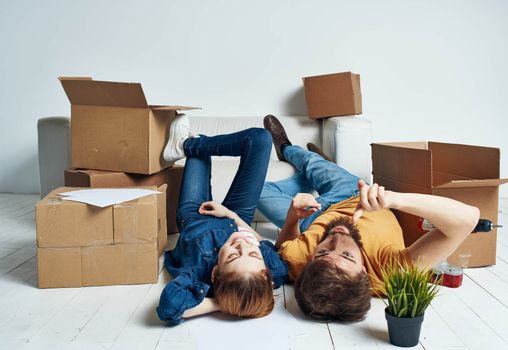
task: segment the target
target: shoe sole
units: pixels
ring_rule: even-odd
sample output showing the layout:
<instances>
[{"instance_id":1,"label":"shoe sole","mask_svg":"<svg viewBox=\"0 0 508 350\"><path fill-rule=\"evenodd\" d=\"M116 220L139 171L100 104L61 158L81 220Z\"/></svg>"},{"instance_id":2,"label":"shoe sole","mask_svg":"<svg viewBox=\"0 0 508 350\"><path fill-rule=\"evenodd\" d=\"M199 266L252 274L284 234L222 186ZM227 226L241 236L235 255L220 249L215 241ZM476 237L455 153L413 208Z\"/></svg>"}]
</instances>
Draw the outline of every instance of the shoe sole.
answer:
<instances>
[{"instance_id":1,"label":"shoe sole","mask_svg":"<svg viewBox=\"0 0 508 350\"><path fill-rule=\"evenodd\" d=\"M271 115L266 115L263 120L263 124L264 128L270 132L270 134L272 134L270 124L267 120L268 117L271 117L278 121L279 125L280 123L280 122L275 116ZM280 152L280 147L277 147L274 141L274 148L276 152L277 158L282 161L285 161L285 159L281 151ZM290 146L292 144L289 140L282 125L280 125L283 130L285 138L288 140Z\"/></svg>"},{"instance_id":2,"label":"shoe sole","mask_svg":"<svg viewBox=\"0 0 508 350\"><path fill-rule=\"evenodd\" d=\"M164 159L169 162L174 162L177 160L183 158L174 152L175 148L176 150L178 140L176 137L176 132L179 121L183 118L188 118L184 115L176 117L171 124L170 127L168 142L165 147L163 154Z\"/></svg>"}]
</instances>

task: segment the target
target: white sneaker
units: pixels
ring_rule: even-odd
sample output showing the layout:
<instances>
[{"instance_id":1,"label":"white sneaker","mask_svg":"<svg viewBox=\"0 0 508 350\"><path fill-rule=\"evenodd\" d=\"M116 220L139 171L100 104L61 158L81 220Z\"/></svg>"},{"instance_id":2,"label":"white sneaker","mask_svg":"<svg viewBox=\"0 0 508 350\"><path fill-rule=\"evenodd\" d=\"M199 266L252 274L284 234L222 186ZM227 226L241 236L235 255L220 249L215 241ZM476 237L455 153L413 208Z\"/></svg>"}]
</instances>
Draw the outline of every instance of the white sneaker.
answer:
<instances>
[{"instance_id":1,"label":"white sneaker","mask_svg":"<svg viewBox=\"0 0 508 350\"><path fill-rule=\"evenodd\" d=\"M163 154L163 158L168 162L174 162L185 157L183 146L184 141L189 137L190 133L189 118L184 114L179 114L173 121L170 126L168 134L168 142L164 149Z\"/></svg>"}]
</instances>

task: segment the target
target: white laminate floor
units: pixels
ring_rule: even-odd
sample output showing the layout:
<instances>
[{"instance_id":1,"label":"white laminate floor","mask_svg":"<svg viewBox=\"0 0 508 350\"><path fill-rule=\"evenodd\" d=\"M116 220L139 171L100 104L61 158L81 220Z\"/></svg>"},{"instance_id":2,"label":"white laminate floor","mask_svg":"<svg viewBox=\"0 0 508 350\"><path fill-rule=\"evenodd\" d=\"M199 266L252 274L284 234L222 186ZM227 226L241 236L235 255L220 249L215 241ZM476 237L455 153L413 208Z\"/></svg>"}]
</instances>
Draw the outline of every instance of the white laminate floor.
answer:
<instances>
[{"instance_id":1,"label":"white laminate floor","mask_svg":"<svg viewBox=\"0 0 508 350\"><path fill-rule=\"evenodd\" d=\"M162 269L158 284L60 289L37 289L34 208L38 196L30 195L0 194L0 349L222 349L278 349L325 349L360 348L367 349L396 348L389 344L382 300L373 299L372 308L366 320L355 324L322 323L305 319L296 305L290 284L276 290L276 306L273 313L262 319L235 321L217 314L191 319L176 327L165 327L157 318L155 311L161 291L170 277ZM455 289L442 288L439 296L427 310L418 349L508 349L508 228L498 229L497 265L490 267L466 270L462 287ZM500 224L508 225L508 199L501 199L499 219ZM277 230L268 224L258 224L257 230L269 238L276 238ZM177 236L170 236L171 244L175 244Z\"/></svg>"}]
</instances>

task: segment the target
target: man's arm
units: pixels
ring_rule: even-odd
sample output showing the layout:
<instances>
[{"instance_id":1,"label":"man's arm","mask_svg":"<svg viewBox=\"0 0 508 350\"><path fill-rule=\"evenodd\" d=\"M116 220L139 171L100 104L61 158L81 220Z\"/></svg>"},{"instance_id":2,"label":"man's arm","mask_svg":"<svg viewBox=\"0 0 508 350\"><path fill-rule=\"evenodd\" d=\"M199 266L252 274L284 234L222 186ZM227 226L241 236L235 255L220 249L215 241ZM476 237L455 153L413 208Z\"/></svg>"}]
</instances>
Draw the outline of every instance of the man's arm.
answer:
<instances>
[{"instance_id":1,"label":"man's arm","mask_svg":"<svg viewBox=\"0 0 508 350\"><path fill-rule=\"evenodd\" d=\"M279 233L275 246L279 248L281 244L289 240L292 240L296 238L301 234L299 226L299 220L308 217L321 208L321 204L317 202L315 198L311 194L305 193L299 193L293 198L289 208L285 222Z\"/></svg>"},{"instance_id":2,"label":"man's arm","mask_svg":"<svg viewBox=\"0 0 508 350\"><path fill-rule=\"evenodd\" d=\"M394 204L391 208L400 210L404 212L428 219L436 228L426 233L415 242L407 249L412 260L420 265L427 266L431 266L439 262L444 260L453 253L472 231L478 222L479 218L479 209L449 198L428 195L407 193L394 193Z\"/></svg>"},{"instance_id":3,"label":"man's arm","mask_svg":"<svg viewBox=\"0 0 508 350\"><path fill-rule=\"evenodd\" d=\"M363 211L372 211L384 208L396 209L414 215L428 219L436 228L425 234L407 249L412 260L422 266L430 266L445 259L454 252L457 247L473 230L479 219L479 209L449 198L431 195L410 193L401 193L389 191L385 191L383 187L376 184L369 186L360 180L358 186L360 190L360 203L353 217L354 222L358 220Z\"/></svg>"}]
</instances>

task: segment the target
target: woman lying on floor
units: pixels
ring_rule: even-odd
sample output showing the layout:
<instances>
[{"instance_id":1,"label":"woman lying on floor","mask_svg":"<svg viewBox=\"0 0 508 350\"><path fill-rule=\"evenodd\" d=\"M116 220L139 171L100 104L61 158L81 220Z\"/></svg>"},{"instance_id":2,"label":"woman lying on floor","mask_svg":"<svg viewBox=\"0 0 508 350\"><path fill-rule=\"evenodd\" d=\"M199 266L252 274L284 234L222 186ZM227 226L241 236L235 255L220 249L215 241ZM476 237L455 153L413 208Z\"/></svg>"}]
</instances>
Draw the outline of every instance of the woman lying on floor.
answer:
<instances>
[{"instance_id":1,"label":"woman lying on floor","mask_svg":"<svg viewBox=\"0 0 508 350\"><path fill-rule=\"evenodd\" d=\"M189 122L187 116L179 115L171 124L168 143L164 151L164 158L170 163L187 156L177 212L177 220L180 236L175 249L165 253L165 265L173 279L163 290L157 312L160 319L170 324L180 324L185 318L217 311L240 317L262 317L270 313L274 305L273 290L285 282L288 272L286 263L281 260L273 244L261 238L250 226L264 182L271 150L271 136L265 129L253 128L228 135L189 137ZM222 204L212 201L210 180L211 176L211 156L240 156L240 166Z\"/></svg>"}]
</instances>

